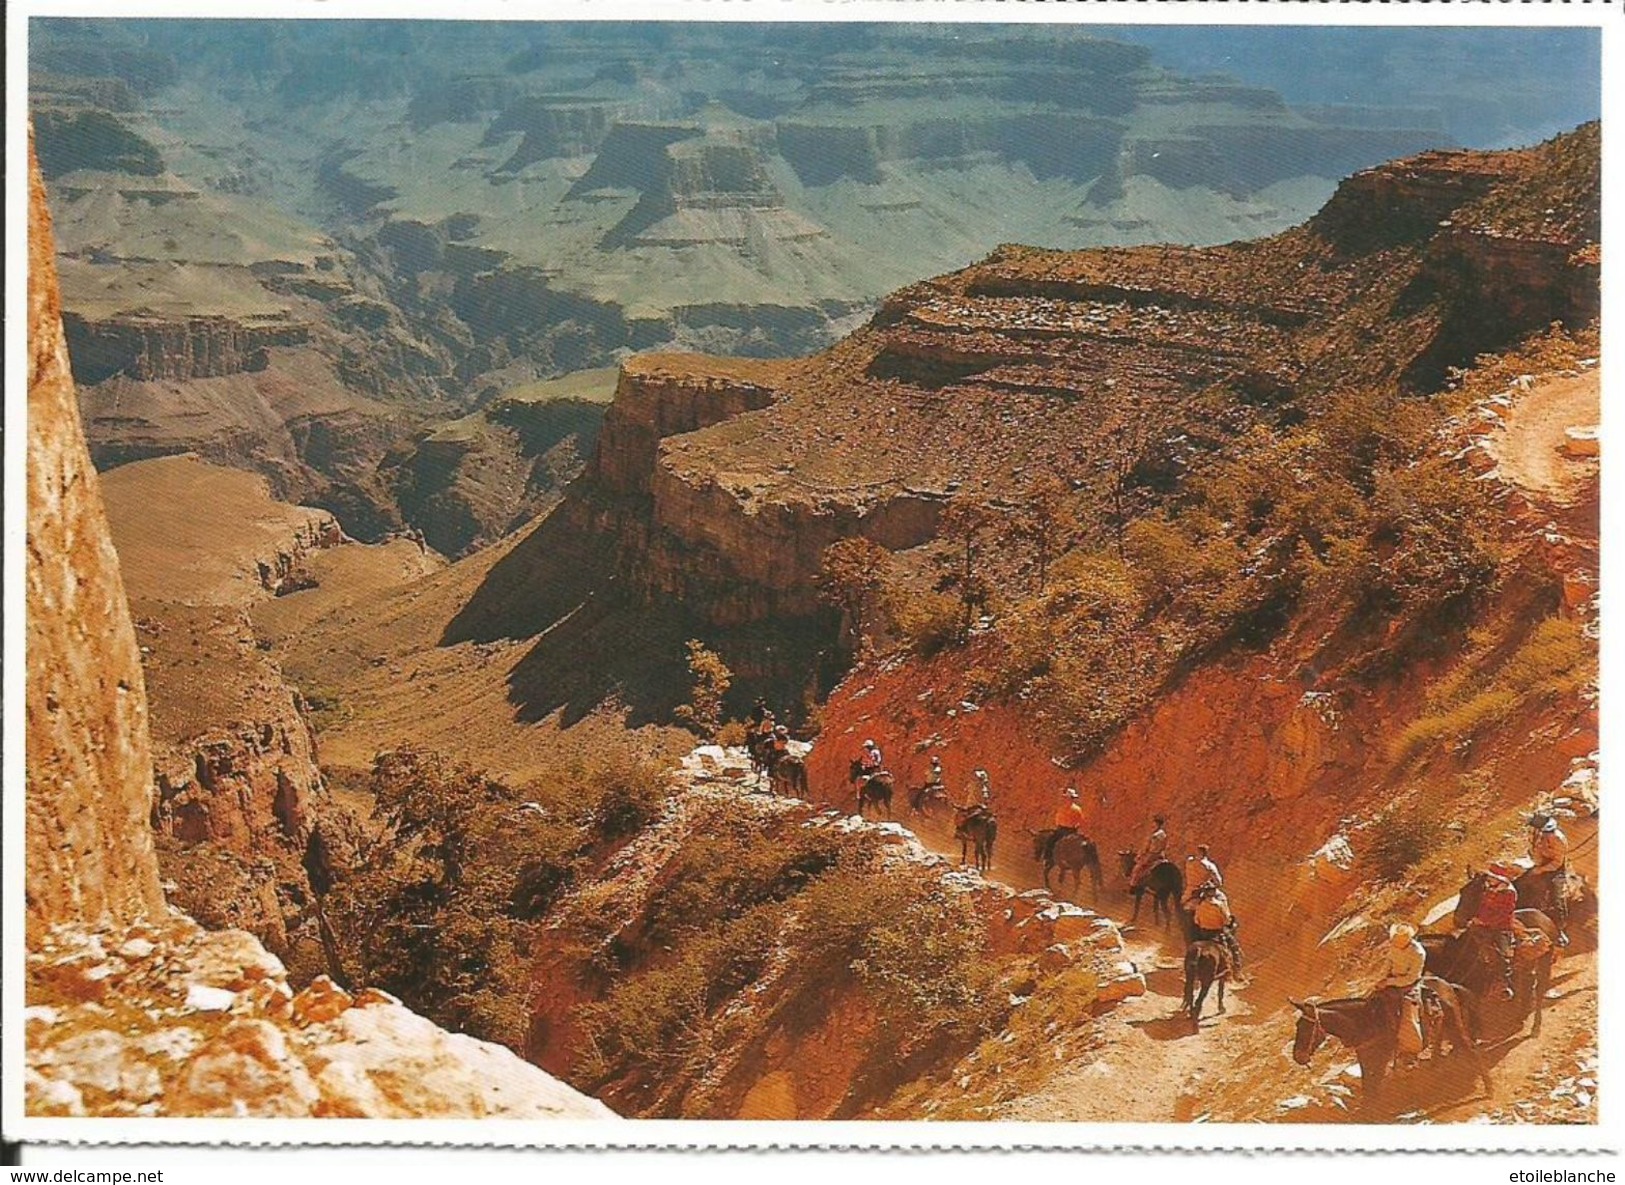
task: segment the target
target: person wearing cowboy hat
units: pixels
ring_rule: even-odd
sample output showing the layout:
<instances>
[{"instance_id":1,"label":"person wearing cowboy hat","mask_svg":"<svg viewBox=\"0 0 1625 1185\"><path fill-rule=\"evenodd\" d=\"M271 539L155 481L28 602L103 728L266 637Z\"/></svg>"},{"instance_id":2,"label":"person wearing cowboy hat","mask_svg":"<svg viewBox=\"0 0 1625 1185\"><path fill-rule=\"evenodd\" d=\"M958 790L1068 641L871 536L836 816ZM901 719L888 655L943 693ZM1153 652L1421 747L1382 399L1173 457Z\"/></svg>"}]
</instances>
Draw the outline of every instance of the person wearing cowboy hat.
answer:
<instances>
[{"instance_id":1,"label":"person wearing cowboy hat","mask_svg":"<svg viewBox=\"0 0 1625 1185\"><path fill-rule=\"evenodd\" d=\"M1420 1052L1423 1044L1420 1020L1420 985L1426 963L1426 952L1416 937L1416 928L1408 922L1396 921L1389 928L1381 975L1374 996L1388 998L1397 1023L1400 1050L1413 1055Z\"/></svg>"},{"instance_id":2,"label":"person wearing cowboy hat","mask_svg":"<svg viewBox=\"0 0 1625 1185\"><path fill-rule=\"evenodd\" d=\"M984 769L979 768L974 771L974 779L969 788L969 808L987 811L991 811L991 790L988 772Z\"/></svg>"},{"instance_id":3,"label":"person wearing cowboy hat","mask_svg":"<svg viewBox=\"0 0 1625 1185\"><path fill-rule=\"evenodd\" d=\"M781 724L775 726L772 736L771 751L775 759L787 755L789 750L789 736L787 726Z\"/></svg>"},{"instance_id":4,"label":"person wearing cowboy hat","mask_svg":"<svg viewBox=\"0 0 1625 1185\"><path fill-rule=\"evenodd\" d=\"M1549 909L1558 928L1557 945L1566 946L1570 942L1566 933L1567 913L1568 840L1554 815L1542 814L1531 818L1528 853L1534 865L1519 878L1528 888L1537 891L1528 898L1538 908Z\"/></svg>"},{"instance_id":5,"label":"person wearing cowboy hat","mask_svg":"<svg viewBox=\"0 0 1625 1185\"><path fill-rule=\"evenodd\" d=\"M1150 871L1166 858L1166 851L1168 841L1165 816L1158 814L1153 817L1154 827L1144 846L1138 854L1129 879L1131 889L1137 888Z\"/></svg>"},{"instance_id":6,"label":"person wearing cowboy hat","mask_svg":"<svg viewBox=\"0 0 1625 1185\"><path fill-rule=\"evenodd\" d=\"M863 749L859 759L862 771L867 776L872 777L880 773L885 769L881 752L876 742L872 739L866 739L863 744Z\"/></svg>"},{"instance_id":7,"label":"person wearing cowboy hat","mask_svg":"<svg viewBox=\"0 0 1625 1185\"><path fill-rule=\"evenodd\" d=\"M1192 908L1197 892L1203 887L1210 884L1222 889L1223 879L1215 862L1211 859L1209 846L1205 844L1198 844L1196 853L1187 857L1185 872L1187 889L1183 903L1187 909Z\"/></svg>"},{"instance_id":8,"label":"person wearing cowboy hat","mask_svg":"<svg viewBox=\"0 0 1625 1185\"><path fill-rule=\"evenodd\" d=\"M1077 790L1069 786L1063 792L1061 803L1057 807L1053 819L1053 826L1046 836L1043 860L1046 868L1053 865L1055 849L1062 836L1069 834L1082 834L1086 817L1080 804Z\"/></svg>"}]
</instances>

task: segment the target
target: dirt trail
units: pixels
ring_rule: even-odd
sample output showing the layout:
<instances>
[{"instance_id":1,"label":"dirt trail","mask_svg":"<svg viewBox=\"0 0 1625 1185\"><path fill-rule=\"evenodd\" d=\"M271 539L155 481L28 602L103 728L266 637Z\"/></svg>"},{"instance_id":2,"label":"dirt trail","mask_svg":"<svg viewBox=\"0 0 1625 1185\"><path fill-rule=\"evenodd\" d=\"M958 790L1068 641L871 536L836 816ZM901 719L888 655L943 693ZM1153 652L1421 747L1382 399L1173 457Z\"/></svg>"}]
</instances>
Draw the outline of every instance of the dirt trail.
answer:
<instances>
[{"instance_id":1,"label":"dirt trail","mask_svg":"<svg viewBox=\"0 0 1625 1185\"><path fill-rule=\"evenodd\" d=\"M1226 990L1226 1012L1219 1015L1216 986L1206 1002L1201 1026L1193 1026L1182 1010L1184 985L1183 946L1176 927L1169 931L1151 920L1151 900L1146 898L1139 923L1129 924L1133 906L1116 868L1103 867L1103 886L1096 900L1086 877L1080 892L1052 877L1051 892L1116 920L1124 931L1124 955L1146 976L1147 994L1121 1001L1101 1017L1101 1055L1060 1074L1041 1095L1011 1102L1005 1116L1012 1119L1081 1121L1186 1122L1202 1117L1207 1079L1223 1074L1227 1079L1244 1054L1256 1051L1261 1040L1280 1045L1290 1030L1279 1017L1272 1037L1259 1028L1266 1017L1248 998L1255 992L1272 1001L1284 1002L1289 991L1278 967L1266 955L1248 967L1249 983ZM1030 856L1029 836L1019 833L1000 837L989 877L1020 890L1043 887L1041 868ZM957 861L961 854L947 819L899 818L929 850Z\"/></svg>"},{"instance_id":2,"label":"dirt trail","mask_svg":"<svg viewBox=\"0 0 1625 1185\"><path fill-rule=\"evenodd\" d=\"M1183 945L1177 935L1148 920L1149 898L1139 924L1127 923L1132 907L1115 869L1107 868L1099 901L1092 900L1087 881L1080 893L1053 891L1118 921L1123 928L1126 955L1146 977L1147 994L1124 1000L1100 1017L1100 1040L1087 1059L1058 1073L1038 1093L1009 1102L1000 1117L1021 1120L1108 1122L1189 1122L1216 1121L1346 1122L1357 1118L1361 1084L1350 1072L1354 1053L1333 1042L1322 1048L1307 1068L1290 1060L1296 1017L1289 1000L1336 995L1325 982L1304 980L1288 954L1246 949L1246 918L1240 920L1248 983L1226 992L1226 1012L1217 1013L1216 988L1197 1027L1183 1014ZM1572 953L1558 962L1540 1038L1530 1036L1527 1023L1516 1035L1480 1049L1493 1085L1488 1097L1464 1059L1429 1060L1392 1078L1380 1110L1358 1116L1369 1121L1458 1122L1489 1116L1497 1121L1586 1122L1596 1111L1576 1101L1596 1097L1594 1070L1585 1070L1586 1056L1595 1047L1597 992L1595 951ZM1027 835L1002 836L990 877L1022 890L1043 886L1040 870L1030 856ZM900 817L927 848L957 862L960 850L947 821ZM1591 824L1573 825L1577 868L1596 884L1596 851Z\"/></svg>"},{"instance_id":3,"label":"dirt trail","mask_svg":"<svg viewBox=\"0 0 1625 1185\"><path fill-rule=\"evenodd\" d=\"M1489 437L1489 447L1497 459L1503 477L1561 506L1578 496L1586 479L1597 474L1599 462L1595 457L1573 457L1564 450L1568 428L1596 428L1600 419L1599 372L1594 368L1573 376L1545 378L1510 405L1501 428Z\"/></svg>"}]
</instances>

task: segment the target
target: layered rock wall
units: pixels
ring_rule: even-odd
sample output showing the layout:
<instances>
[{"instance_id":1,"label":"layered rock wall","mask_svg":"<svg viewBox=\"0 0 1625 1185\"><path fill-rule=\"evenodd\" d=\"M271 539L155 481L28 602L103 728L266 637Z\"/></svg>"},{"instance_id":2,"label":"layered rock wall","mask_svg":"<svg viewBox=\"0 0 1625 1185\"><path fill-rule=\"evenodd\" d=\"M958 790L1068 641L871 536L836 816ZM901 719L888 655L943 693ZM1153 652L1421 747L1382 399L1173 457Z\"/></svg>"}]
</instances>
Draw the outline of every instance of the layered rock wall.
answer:
<instances>
[{"instance_id":1,"label":"layered rock wall","mask_svg":"<svg viewBox=\"0 0 1625 1185\"><path fill-rule=\"evenodd\" d=\"M613 406L605 418L591 472L597 483L607 492L619 496L648 496L651 492L658 446L664 438L694 431L772 403L776 388L771 379L778 368L764 367L762 380L726 372L708 373L705 360L665 355L649 355L629 361L622 369Z\"/></svg>"},{"instance_id":2,"label":"layered rock wall","mask_svg":"<svg viewBox=\"0 0 1625 1185\"><path fill-rule=\"evenodd\" d=\"M309 339L309 327L299 323L247 324L224 315L194 316L175 319L122 314L99 322L70 312L64 319L77 382L95 384L120 374L139 381L200 379L263 370L268 364L270 347L302 344Z\"/></svg>"}]
</instances>

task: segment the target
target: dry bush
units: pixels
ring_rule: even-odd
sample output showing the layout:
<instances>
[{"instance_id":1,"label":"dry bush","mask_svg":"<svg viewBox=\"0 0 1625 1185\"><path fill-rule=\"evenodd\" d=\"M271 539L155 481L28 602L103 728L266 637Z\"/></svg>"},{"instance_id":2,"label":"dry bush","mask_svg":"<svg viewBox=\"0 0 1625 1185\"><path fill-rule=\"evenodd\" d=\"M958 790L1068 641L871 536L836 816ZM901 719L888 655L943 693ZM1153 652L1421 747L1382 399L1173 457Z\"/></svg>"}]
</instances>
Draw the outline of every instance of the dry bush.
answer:
<instances>
[{"instance_id":1,"label":"dry bush","mask_svg":"<svg viewBox=\"0 0 1625 1185\"><path fill-rule=\"evenodd\" d=\"M663 944L696 927L708 927L740 916L758 906L791 898L825 872L843 862L849 865L866 864L873 850L873 838L818 828L771 828L771 819L718 808L702 819L670 865L644 916L644 936L649 943Z\"/></svg>"},{"instance_id":2,"label":"dry bush","mask_svg":"<svg viewBox=\"0 0 1625 1185\"><path fill-rule=\"evenodd\" d=\"M963 611L960 602L951 596L932 590L907 590L891 588L886 593L886 610L891 632L900 643L920 657L929 657L942 651L962 640Z\"/></svg>"},{"instance_id":3,"label":"dry bush","mask_svg":"<svg viewBox=\"0 0 1625 1185\"><path fill-rule=\"evenodd\" d=\"M656 889L635 944L638 951L605 980L605 995L580 1011L587 1052L581 1067L594 1082L635 1080L673 1086L673 1076L701 1077L711 1063L711 1051L729 1042L730 1002L772 970L772 991L753 996L752 1025L812 1032L849 991L862 991L885 1022L875 1041L873 1083L884 1082L905 1058L929 1055L945 1043L974 1044L1008 1009L994 990L995 966L985 949L983 925L965 900L944 894L936 878L880 869L873 837L738 819L707 819Z\"/></svg>"},{"instance_id":4,"label":"dry bush","mask_svg":"<svg viewBox=\"0 0 1625 1185\"><path fill-rule=\"evenodd\" d=\"M1445 815L1440 807L1429 799L1419 797L1407 804L1393 807L1361 831L1364 859L1381 880L1397 881L1424 859L1438 849L1448 838Z\"/></svg>"},{"instance_id":5,"label":"dry bush","mask_svg":"<svg viewBox=\"0 0 1625 1185\"><path fill-rule=\"evenodd\" d=\"M362 843L353 869L339 879L324 902L346 970L356 984L378 984L445 1027L520 1048L528 1025L529 931L578 881L597 849L639 830L660 813L665 801L664 773L628 739L596 745L590 755L521 791L437 754L406 748L377 757L370 784L379 828Z\"/></svg>"},{"instance_id":6,"label":"dry bush","mask_svg":"<svg viewBox=\"0 0 1625 1185\"><path fill-rule=\"evenodd\" d=\"M743 721L731 720L719 726L714 735L714 743L726 748L743 747L749 739L749 729Z\"/></svg>"}]
</instances>

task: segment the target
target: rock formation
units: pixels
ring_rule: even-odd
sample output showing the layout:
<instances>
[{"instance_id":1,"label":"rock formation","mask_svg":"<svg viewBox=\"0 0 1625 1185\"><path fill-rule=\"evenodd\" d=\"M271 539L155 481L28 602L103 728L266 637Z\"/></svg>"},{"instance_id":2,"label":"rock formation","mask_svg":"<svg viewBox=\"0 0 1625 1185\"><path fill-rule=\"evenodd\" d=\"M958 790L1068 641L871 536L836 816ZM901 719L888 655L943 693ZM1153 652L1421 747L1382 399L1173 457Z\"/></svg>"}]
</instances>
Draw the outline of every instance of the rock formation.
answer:
<instances>
[{"instance_id":1,"label":"rock formation","mask_svg":"<svg viewBox=\"0 0 1625 1185\"><path fill-rule=\"evenodd\" d=\"M331 507L355 537L373 540L411 523L450 555L490 542L543 507L556 480L573 478L589 449L551 459L547 481L521 480L505 445L499 458L446 458L443 438L411 457L413 443L535 379L617 363L630 350L677 347L752 356L802 355L827 345L897 284L968 261L1010 237L1063 245L1154 239L1217 241L1280 228L1305 213L1343 171L1438 141L1434 129L1367 118L1360 127L1298 116L1269 91L1161 71L1145 49L1086 37L955 37L901 28L861 51L808 50L794 34L692 29L666 46L645 46L612 29L559 27L557 44L514 52L529 31L482 27L432 33L403 55L334 27L270 51L233 46L230 34L182 23L133 33L112 22L41 25L30 89L62 248L65 319L93 457L101 467L183 451L266 474L280 497ZM334 138L313 155L305 128L337 110L352 86L368 87L369 105L346 107ZM493 475L476 493L439 488L448 469ZM1178 195L1194 186L1209 194L1208 211ZM428 67L432 47L455 68Z\"/></svg>"},{"instance_id":2,"label":"rock formation","mask_svg":"<svg viewBox=\"0 0 1625 1185\"><path fill-rule=\"evenodd\" d=\"M1153 498L1201 457L1218 455L1252 427L1288 424L1328 393L1355 383L1395 382L1418 394L1435 391L1450 371L1558 320L1579 327L1596 315L1595 228L1583 211L1596 208L1595 124L1540 148L1503 153L1431 153L1355 175L1306 225L1267 239L1206 248L1163 246L1060 252L1006 246L976 266L893 293L868 325L825 353L793 364L662 356L629 362L588 472L559 510L558 526L518 545L510 567L533 561L528 583L493 584L468 614L543 613L533 594L523 611L515 604L547 579L544 551L583 531L613 552L604 565L617 594L644 610L680 605L720 644L737 674L804 681L834 646L832 614L817 590L824 548L856 534L927 564L947 502L973 495L994 518L1015 511L1033 474L1055 473L1096 504L1113 496L1119 439L1140 439L1125 486ZM779 683L777 697L799 702L805 682Z\"/></svg>"},{"instance_id":3,"label":"rock formation","mask_svg":"<svg viewBox=\"0 0 1625 1185\"><path fill-rule=\"evenodd\" d=\"M50 219L37 166L30 174L29 273L29 431L28 447L26 744L29 752L26 813L27 917L31 944L46 927L58 924L94 925L161 914L163 907L149 826L152 780L144 685L135 638L97 484L82 434L61 323Z\"/></svg>"},{"instance_id":4,"label":"rock formation","mask_svg":"<svg viewBox=\"0 0 1625 1185\"><path fill-rule=\"evenodd\" d=\"M149 819L153 802L145 685L121 578L75 406L59 316L49 215L37 165L30 178L28 534L26 884L28 926L25 1109L30 1116L110 1115L604 1118L609 1110L526 1065L505 1050L444 1032L378 992L349 993L322 979L295 996L279 961L241 930L208 933L164 904Z\"/></svg>"}]
</instances>

